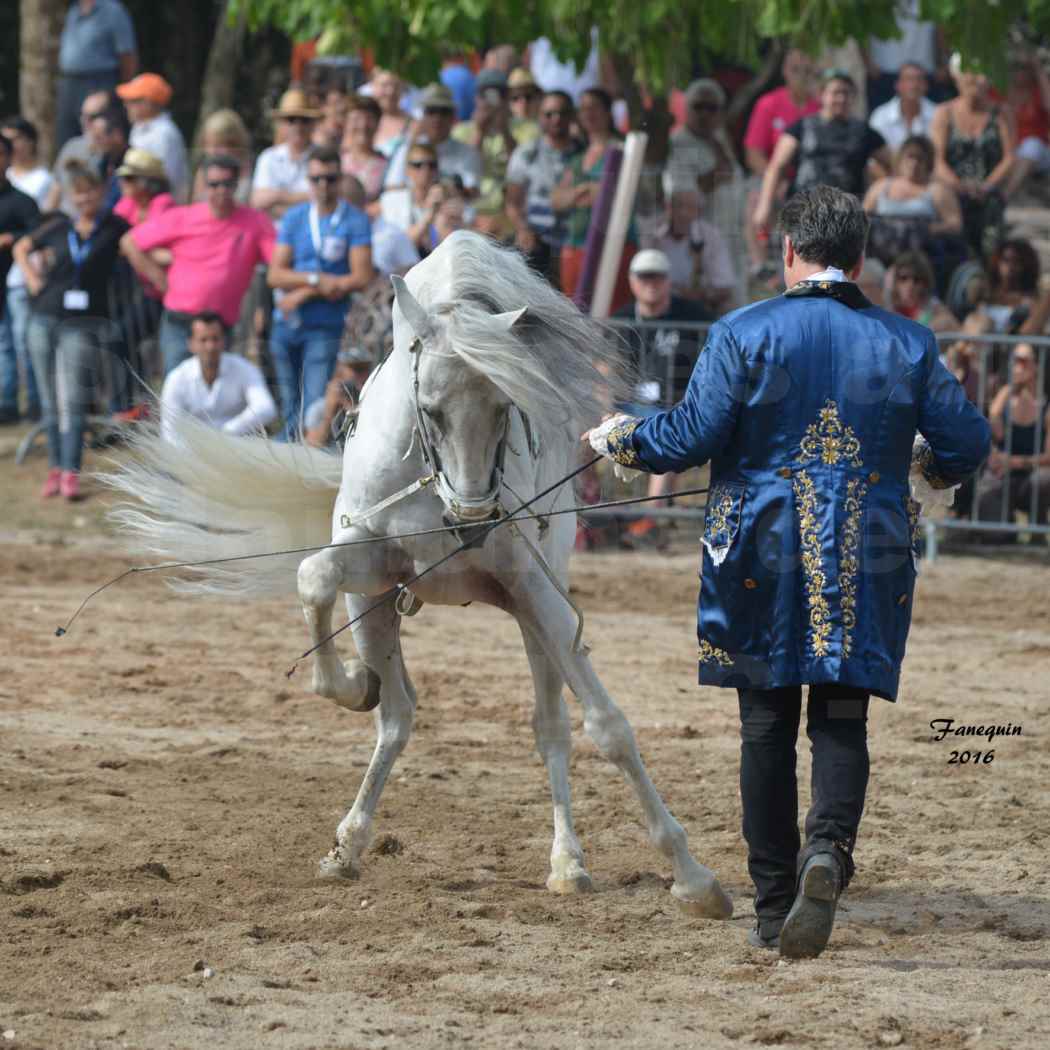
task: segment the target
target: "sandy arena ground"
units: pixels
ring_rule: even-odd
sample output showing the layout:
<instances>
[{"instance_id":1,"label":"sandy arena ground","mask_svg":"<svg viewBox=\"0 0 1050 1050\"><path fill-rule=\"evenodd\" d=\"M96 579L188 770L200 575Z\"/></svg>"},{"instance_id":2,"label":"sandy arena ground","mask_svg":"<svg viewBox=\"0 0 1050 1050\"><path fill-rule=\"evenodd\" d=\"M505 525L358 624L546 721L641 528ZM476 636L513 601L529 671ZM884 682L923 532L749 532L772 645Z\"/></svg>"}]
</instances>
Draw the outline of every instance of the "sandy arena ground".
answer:
<instances>
[{"instance_id":1,"label":"sandy arena ground","mask_svg":"<svg viewBox=\"0 0 1050 1050\"><path fill-rule=\"evenodd\" d=\"M597 892L582 898L554 898L544 888L551 833L546 775L532 745L530 680L514 623L489 609L426 609L405 628L407 659L421 698L415 735L381 802L375 843L359 882L317 882L314 872L355 792L374 743L371 716L349 714L305 692L306 672L288 683L282 673L306 643L301 617L292 603L239 606L173 598L156 578L136 577L101 596L64 640L52 636L87 591L128 565L98 529L99 499L74 510L35 504L40 462L16 472L7 459L0 474L5 494L0 553L6 668L0 683L0 946L0 1045L21 1048L247 1048L628 1047L906 1047L1044 1049L1050 1045L1050 895L1046 867L1050 814L1047 706L1050 695L1050 576L1045 559L943 558L923 573L899 705L874 702L872 782L857 855L858 875L843 902L830 948L820 960L790 964L744 945L752 914L737 796L738 747L733 694L694 685L696 553L683 541L676 555L602 555L577 558L575 579L596 667L633 722L649 768L702 860L717 870L737 907L729 923L688 921L668 896L669 866L647 846L633 795L577 727L573 767L577 823ZM932 743L929 720L1022 724L1024 735L997 740L992 765L948 766L951 742Z\"/></svg>"}]
</instances>

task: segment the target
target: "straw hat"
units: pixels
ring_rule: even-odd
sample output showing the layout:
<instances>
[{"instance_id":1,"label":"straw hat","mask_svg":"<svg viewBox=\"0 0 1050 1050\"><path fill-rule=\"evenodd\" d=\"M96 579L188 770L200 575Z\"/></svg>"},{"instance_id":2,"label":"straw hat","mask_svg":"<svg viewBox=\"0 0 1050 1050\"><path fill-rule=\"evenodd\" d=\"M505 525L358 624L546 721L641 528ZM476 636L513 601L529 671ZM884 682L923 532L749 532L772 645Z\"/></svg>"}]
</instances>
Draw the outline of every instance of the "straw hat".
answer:
<instances>
[{"instance_id":1,"label":"straw hat","mask_svg":"<svg viewBox=\"0 0 1050 1050\"><path fill-rule=\"evenodd\" d=\"M320 111L310 107L308 97L301 89L291 88L282 94L277 108L270 111L270 118L277 120L293 117L302 117L310 119L319 119L322 115Z\"/></svg>"},{"instance_id":2,"label":"straw hat","mask_svg":"<svg viewBox=\"0 0 1050 1050\"><path fill-rule=\"evenodd\" d=\"M517 68L511 71L508 80L509 89L527 89L538 92L539 88L531 72L523 68Z\"/></svg>"},{"instance_id":3,"label":"straw hat","mask_svg":"<svg viewBox=\"0 0 1050 1050\"><path fill-rule=\"evenodd\" d=\"M115 173L119 177L144 177L167 181L167 174L163 163L160 158L148 151L136 148L131 148L126 151L120 166Z\"/></svg>"}]
</instances>

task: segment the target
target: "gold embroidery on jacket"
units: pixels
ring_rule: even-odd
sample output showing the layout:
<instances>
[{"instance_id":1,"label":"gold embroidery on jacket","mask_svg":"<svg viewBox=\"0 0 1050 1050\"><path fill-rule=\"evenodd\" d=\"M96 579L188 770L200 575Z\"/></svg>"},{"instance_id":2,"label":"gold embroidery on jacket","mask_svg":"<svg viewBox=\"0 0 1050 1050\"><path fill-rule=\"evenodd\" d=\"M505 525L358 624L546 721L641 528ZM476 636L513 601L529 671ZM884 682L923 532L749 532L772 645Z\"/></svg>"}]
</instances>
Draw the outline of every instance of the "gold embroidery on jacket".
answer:
<instances>
[{"instance_id":1,"label":"gold embroidery on jacket","mask_svg":"<svg viewBox=\"0 0 1050 1050\"><path fill-rule=\"evenodd\" d=\"M945 489L951 487L952 482L938 472L935 457L931 446L924 441L913 455L913 460L924 478L933 489Z\"/></svg>"},{"instance_id":2,"label":"gold embroidery on jacket","mask_svg":"<svg viewBox=\"0 0 1050 1050\"><path fill-rule=\"evenodd\" d=\"M828 654L828 639L831 628L828 603L824 595L826 580L822 559L819 523L817 517L817 495L812 479L803 469L794 476L793 486L796 499L800 531L801 560L809 617L809 641L816 656L822 657Z\"/></svg>"},{"instance_id":3,"label":"gold embroidery on jacket","mask_svg":"<svg viewBox=\"0 0 1050 1050\"><path fill-rule=\"evenodd\" d=\"M717 543L723 536L725 542L729 542L731 528L727 516L732 512L735 502L735 494L730 490L719 487L714 494L717 499L708 506L704 532L711 538L712 543Z\"/></svg>"},{"instance_id":4,"label":"gold embroidery on jacket","mask_svg":"<svg viewBox=\"0 0 1050 1050\"><path fill-rule=\"evenodd\" d=\"M842 636L842 656L847 659L852 653L853 632L856 625L857 599L857 576L859 568L858 554L864 501L867 491L867 485L861 478L850 478L847 482L847 491L845 505L846 515L839 546L839 581L840 603L843 627Z\"/></svg>"},{"instance_id":5,"label":"gold embroidery on jacket","mask_svg":"<svg viewBox=\"0 0 1050 1050\"><path fill-rule=\"evenodd\" d=\"M796 462L804 463L817 459L828 465L835 465L846 459L852 467L859 468L864 465L860 455L860 442L853 430L841 420L836 402L828 398L819 414L818 421L808 426L800 444Z\"/></svg>"},{"instance_id":6,"label":"gold embroidery on jacket","mask_svg":"<svg viewBox=\"0 0 1050 1050\"><path fill-rule=\"evenodd\" d=\"M641 420L631 419L614 427L607 434L607 442L610 458L621 465L630 467L638 465L638 457L630 439Z\"/></svg>"},{"instance_id":7,"label":"gold embroidery on jacket","mask_svg":"<svg viewBox=\"0 0 1050 1050\"><path fill-rule=\"evenodd\" d=\"M699 642L699 662L703 663L713 661L724 667L731 667L733 664L733 660L726 651L720 648L712 646L705 638Z\"/></svg>"}]
</instances>

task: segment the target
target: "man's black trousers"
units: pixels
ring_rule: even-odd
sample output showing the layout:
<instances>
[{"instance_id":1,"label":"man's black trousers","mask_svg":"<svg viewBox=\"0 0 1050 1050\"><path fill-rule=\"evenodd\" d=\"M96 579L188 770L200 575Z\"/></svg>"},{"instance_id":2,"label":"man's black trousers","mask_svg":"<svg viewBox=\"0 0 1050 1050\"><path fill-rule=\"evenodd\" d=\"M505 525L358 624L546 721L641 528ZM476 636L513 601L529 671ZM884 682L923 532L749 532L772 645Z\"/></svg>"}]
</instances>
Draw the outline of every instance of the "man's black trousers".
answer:
<instances>
[{"instance_id":1,"label":"man's black trousers","mask_svg":"<svg viewBox=\"0 0 1050 1050\"><path fill-rule=\"evenodd\" d=\"M739 689L742 744L740 778L743 813L743 833L749 849L749 871L756 888L755 906L763 935L777 934L796 894L797 875L812 854L828 852L839 861L844 889L854 872L852 853L864 805L869 769L866 729L869 693L847 686L830 684L809 686L807 728L812 754L811 806L805 821L805 849L801 849L798 825L798 797L796 773L796 744L800 722L802 686L766 690Z\"/></svg>"}]
</instances>

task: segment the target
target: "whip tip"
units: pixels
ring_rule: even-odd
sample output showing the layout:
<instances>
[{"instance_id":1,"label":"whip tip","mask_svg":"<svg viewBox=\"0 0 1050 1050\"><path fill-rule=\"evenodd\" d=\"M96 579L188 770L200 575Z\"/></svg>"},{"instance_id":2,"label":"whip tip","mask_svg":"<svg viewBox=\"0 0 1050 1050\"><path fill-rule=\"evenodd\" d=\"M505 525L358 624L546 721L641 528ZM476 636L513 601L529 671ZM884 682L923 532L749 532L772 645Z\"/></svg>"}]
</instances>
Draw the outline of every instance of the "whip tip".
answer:
<instances>
[{"instance_id":1,"label":"whip tip","mask_svg":"<svg viewBox=\"0 0 1050 1050\"><path fill-rule=\"evenodd\" d=\"M298 663L294 663L285 673L286 679L291 679L295 673L298 667Z\"/></svg>"},{"instance_id":2,"label":"whip tip","mask_svg":"<svg viewBox=\"0 0 1050 1050\"><path fill-rule=\"evenodd\" d=\"M55 633L54 631L56 637L63 637L66 633L66 629L60 626L56 628Z\"/></svg>"}]
</instances>

